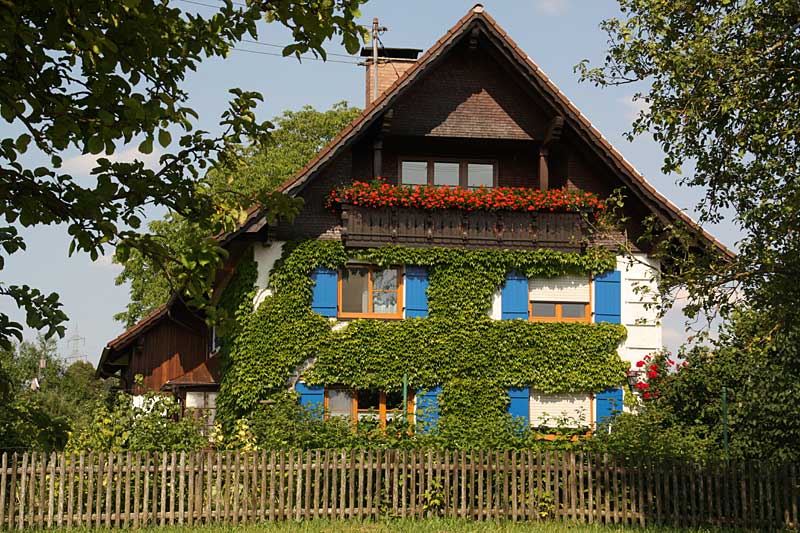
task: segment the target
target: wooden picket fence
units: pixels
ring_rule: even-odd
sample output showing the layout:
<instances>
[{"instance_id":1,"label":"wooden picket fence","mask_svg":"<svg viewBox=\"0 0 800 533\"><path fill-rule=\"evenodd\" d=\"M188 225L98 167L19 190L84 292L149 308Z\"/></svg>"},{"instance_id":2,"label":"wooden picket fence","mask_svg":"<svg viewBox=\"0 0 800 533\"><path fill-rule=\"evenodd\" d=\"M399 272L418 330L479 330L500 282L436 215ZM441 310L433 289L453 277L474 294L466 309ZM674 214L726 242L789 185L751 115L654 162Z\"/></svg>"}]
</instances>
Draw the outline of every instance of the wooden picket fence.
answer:
<instances>
[{"instance_id":1,"label":"wooden picket fence","mask_svg":"<svg viewBox=\"0 0 800 533\"><path fill-rule=\"evenodd\" d=\"M267 520L289 520L443 516L475 519L540 520L565 520L611 524L666 524L680 526L710 525L765 528L798 528L798 502L800 495L797 466L747 462L704 464L626 460L567 452L350 450L291 451L159 453L2 454L0 473L0 529L95 527L138 527L173 524L225 523L236 524Z\"/></svg>"}]
</instances>

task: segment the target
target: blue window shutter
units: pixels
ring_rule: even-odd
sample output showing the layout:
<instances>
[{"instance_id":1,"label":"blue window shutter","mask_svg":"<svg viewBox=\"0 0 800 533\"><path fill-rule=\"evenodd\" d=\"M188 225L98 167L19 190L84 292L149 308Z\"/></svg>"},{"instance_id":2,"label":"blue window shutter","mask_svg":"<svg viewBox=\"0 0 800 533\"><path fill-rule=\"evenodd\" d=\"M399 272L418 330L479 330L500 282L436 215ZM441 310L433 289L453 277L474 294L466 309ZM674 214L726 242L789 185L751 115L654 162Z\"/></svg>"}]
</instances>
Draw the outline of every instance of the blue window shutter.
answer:
<instances>
[{"instance_id":1,"label":"blue window shutter","mask_svg":"<svg viewBox=\"0 0 800 533\"><path fill-rule=\"evenodd\" d=\"M431 388L418 390L416 394L416 423L420 433L432 433L436 428L439 416L439 402L438 397L441 391L441 386L436 386Z\"/></svg>"},{"instance_id":2,"label":"blue window shutter","mask_svg":"<svg viewBox=\"0 0 800 533\"><path fill-rule=\"evenodd\" d=\"M429 282L427 270L423 267L411 266L407 266L405 270L406 279L405 284L406 308L405 316L408 318L417 317L424 317L428 316L428 305L427 290Z\"/></svg>"},{"instance_id":3,"label":"blue window shutter","mask_svg":"<svg viewBox=\"0 0 800 533\"><path fill-rule=\"evenodd\" d=\"M317 415L321 417L324 406L324 387L320 386L310 386L302 382L298 382L295 387L296 392L300 394L300 404L309 409L314 410Z\"/></svg>"},{"instance_id":4,"label":"blue window shutter","mask_svg":"<svg viewBox=\"0 0 800 533\"><path fill-rule=\"evenodd\" d=\"M610 271L597 276L594 281L595 313L595 322L605 322L619 324L621 323L621 271Z\"/></svg>"},{"instance_id":5,"label":"blue window shutter","mask_svg":"<svg viewBox=\"0 0 800 533\"><path fill-rule=\"evenodd\" d=\"M501 317L503 320L514 319L528 319L528 282L527 278L515 272L512 272L507 275L506 282L502 289L501 298Z\"/></svg>"},{"instance_id":6,"label":"blue window shutter","mask_svg":"<svg viewBox=\"0 0 800 533\"><path fill-rule=\"evenodd\" d=\"M595 395L596 406L595 411L596 422L600 424L607 420L613 419L623 408L623 388L612 388Z\"/></svg>"},{"instance_id":7,"label":"blue window shutter","mask_svg":"<svg viewBox=\"0 0 800 533\"><path fill-rule=\"evenodd\" d=\"M323 268L317 268L312 274L312 279L315 283L313 288L312 297L312 310L326 317L337 317L338 293L338 273L334 270Z\"/></svg>"},{"instance_id":8,"label":"blue window shutter","mask_svg":"<svg viewBox=\"0 0 800 533\"><path fill-rule=\"evenodd\" d=\"M510 402L508 408L508 413L514 417L524 419L526 427L530 424L530 391L529 387L525 387L521 388L510 388L509 391Z\"/></svg>"}]
</instances>

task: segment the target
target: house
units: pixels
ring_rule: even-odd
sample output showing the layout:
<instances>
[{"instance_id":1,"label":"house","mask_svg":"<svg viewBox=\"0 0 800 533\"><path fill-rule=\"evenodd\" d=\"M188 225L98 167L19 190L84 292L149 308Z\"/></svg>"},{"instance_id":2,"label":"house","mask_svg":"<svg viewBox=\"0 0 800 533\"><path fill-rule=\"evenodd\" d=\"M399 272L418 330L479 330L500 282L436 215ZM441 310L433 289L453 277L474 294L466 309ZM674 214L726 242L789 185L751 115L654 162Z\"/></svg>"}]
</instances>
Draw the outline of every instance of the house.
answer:
<instances>
[{"instance_id":1,"label":"house","mask_svg":"<svg viewBox=\"0 0 800 533\"><path fill-rule=\"evenodd\" d=\"M244 414L272 390L295 389L304 405L323 407L327 416L377 417L382 425L401 415L432 426L448 411L503 408L532 426L561 425L590 426L620 409L628 370L635 370L635 362L662 346L661 328L652 305L660 268L673 268L645 237L649 220L658 225L680 224L688 228L698 249L728 257L731 253L650 186L478 4L425 53L412 49L381 48L378 65L366 59L366 109L280 190L305 202L297 219L271 224L255 209L237 231L222 238L232 252L219 276L216 294L256 291L251 318L240 324L225 375L219 376L214 333L175 299L108 344L98 368L101 375L121 374L125 388L133 392L132 375L143 374L147 388L171 390L188 405L214 409L216 387L229 388L230 404ZM623 219L605 223L607 201L618 190L624 195Z\"/></svg>"}]
</instances>

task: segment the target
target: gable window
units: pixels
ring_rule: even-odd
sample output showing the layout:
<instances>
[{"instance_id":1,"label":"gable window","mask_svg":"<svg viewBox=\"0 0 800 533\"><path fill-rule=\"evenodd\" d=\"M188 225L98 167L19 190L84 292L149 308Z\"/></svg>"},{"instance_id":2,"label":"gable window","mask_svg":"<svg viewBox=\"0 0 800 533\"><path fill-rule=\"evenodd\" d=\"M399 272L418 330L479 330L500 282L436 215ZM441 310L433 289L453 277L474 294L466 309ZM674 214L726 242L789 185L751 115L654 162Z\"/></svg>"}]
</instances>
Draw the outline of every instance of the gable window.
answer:
<instances>
[{"instance_id":1,"label":"gable window","mask_svg":"<svg viewBox=\"0 0 800 533\"><path fill-rule=\"evenodd\" d=\"M402 392L388 392L375 389L367 389L355 390L344 388L331 387L325 389L325 409L326 417L337 416L357 421L366 420L376 420L380 423L381 427L385 427L387 423L396 420L401 420L404 415ZM410 392L405 412L406 415L413 412L413 396Z\"/></svg>"},{"instance_id":2,"label":"gable window","mask_svg":"<svg viewBox=\"0 0 800 533\"><path fill-rule=\"evenodd\" d=\"M404 185L424 185L445 186L475 189L482 187L491 188L497 185L497 166L495 162L491 161L450 159L444 158L426 158L412 159L408 158L400 161L400 182Z\"/></svg>"},{"instance_id":3,"label":"gable window","mask_svg":"<svg viewBox=\"0 0 800 533\"><path fill-rule=\"evenodd\" d=\"M428 165L427 161L402 161L401 166L402 183L408 185L424 185L428 183Z\"/></svg>"},{"instance_id":4,"label":"gable window","mask_svg":"<svg viewBox=\"0 0 800 533\"><path fill-rule=\"evenodd\" d=\"M490 188L494 186L494 165L485 163L467 163L467 184L468 188L473 189L482 187Z\"/></svg>"},{"instance_id":5,"label":"gable window","mask_svg":"<svg viewBox=\"0 0 800 533\"><path fill-rule=\"evenodd\" d=\"M402 318L403 307L402 294L402 270L398 268L382 268L371 266L347 266L341 271L339 282L339 317L346 318L372 317L377 318Z\"/></svg>"},{"instance_id":6,"label":"gable window","mask_svg":"<svg viewBox=\"0 0 800 533\"><path fill-rule=\"evenodd\" d=\"M434 171L433 173L434 185L439 186L448 186L455 187L460 185L460 164L456 162L446 162L434 161L433 166Z\"/></svg>"},{"instance_id":7,"label":"gable window","mask_svg":"<svg viewBox=\"0 0 800 533\"><path fill-rule=\"evenodd\" d=\"M546 279L538 278L529 280L529 292L530 296L529 311L530 320L537 321L566 321L589 322L591 318L591 286L588 278L577 276L562 276L562 277Z\"/></svg>"}]
</instances>

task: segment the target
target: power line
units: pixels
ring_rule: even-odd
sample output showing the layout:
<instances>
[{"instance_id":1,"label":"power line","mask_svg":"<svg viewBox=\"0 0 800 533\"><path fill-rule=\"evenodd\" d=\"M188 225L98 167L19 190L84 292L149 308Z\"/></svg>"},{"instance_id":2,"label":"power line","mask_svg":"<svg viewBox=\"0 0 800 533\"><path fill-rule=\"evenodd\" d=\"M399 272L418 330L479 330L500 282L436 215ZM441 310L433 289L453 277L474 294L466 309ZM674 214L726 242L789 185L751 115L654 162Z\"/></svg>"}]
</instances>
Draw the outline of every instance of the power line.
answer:
<instances>
[{"instance_id":1,"label":"power line","mask_svg":"<svg viewBox=\"0 0 800 533\"><path fill-rule=\"evenodd\" d=\"M279 53L274 53L257 50L253 50L241 48L236 48L232 48L233 51L246 52L254 54L265 55L276 57L285 58L291 58L296 56L284 56ZM326 63L334 63L347 64L351 65L358 66L358 62L351 61L333 60L335 59L324 60L321 58L310 56L301 56L301 59L305 59L318 61L322 61Z\"/></svg>"},{"instance_id":2,"label":"power line","mask_svg":"<svg viewBox=\"0 0 800 533\"><path fill-rule=\"evenodd\" d=\"M306 59L330 62L338 63L357 64L359 63L353 60L353 55L326 52L326 56L341 57L351 59L351 61L339 61L331 59L326 60L318 57L310 56L301 56L302 59ZM242 42L263 46L284 49L285 45L270 43L249 39L242 39ZM222 5L215 5L197 1L198 0L179 0L186 3L215 9L219 9ZM269 55L277 57L293 57L281 54L264 52L238 48L232 48L235 50L265 55ZM244 7L248 7L247 5L239 2L231 2L235 5Z\"/></svg>"},{"instance_id":3,"label":"power line","mask_svg":"<svg viewBox=\"0 0 800 533\"><path fill-rule=\"evenodd\" d=\"M246 39L242 39L242 42L264 46L283 49L285 45L276 44L263 42L261 41ZM352 55L335 53L330 52L326 52L326 56L331 56L347 58L352 60L356 59Z\"/></svg>"},{"instance_id":4,"label":"power line","mask_svg":"<svg viewBox=\"0 0 800 533\"><path fill-rule=\"evenodd\" d=\"M220 4L214 5L205 3L194 0L180 0L186 3L193 4L206 7L217 9L223 6L219 5ZM248 5L243 3L235 1L231 4L236 5L243 7L249 7Z\"/></svg>"}]
</instances>

